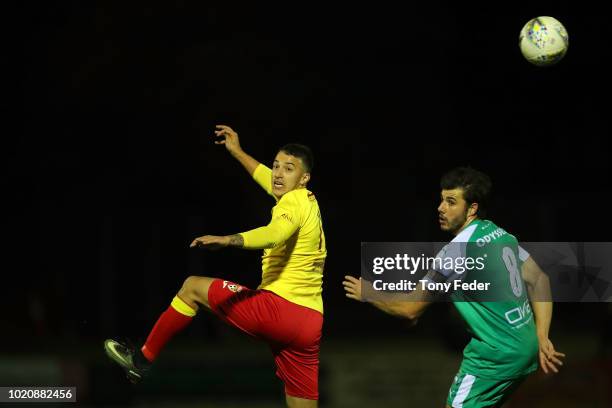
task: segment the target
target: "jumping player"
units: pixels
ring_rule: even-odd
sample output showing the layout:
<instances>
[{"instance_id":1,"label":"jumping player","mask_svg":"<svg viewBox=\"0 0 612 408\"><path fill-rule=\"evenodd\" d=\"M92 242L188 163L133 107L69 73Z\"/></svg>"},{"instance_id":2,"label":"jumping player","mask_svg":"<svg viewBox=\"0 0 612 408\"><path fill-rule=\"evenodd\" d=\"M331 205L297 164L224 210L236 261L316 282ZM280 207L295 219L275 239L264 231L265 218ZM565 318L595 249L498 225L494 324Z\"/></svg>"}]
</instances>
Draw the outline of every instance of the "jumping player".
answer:
<instances>
[{"instance_id":1,"label":"jumping player","mask_svg":"<svg viewBox=\"0 0 612 408\"><path fill-rule=\"evenodd\" d=\"M261 285L254 290L227 280L209 277L191 276L187 278L167 309L159 318L142 347L136 350L123 343L110 339L105 341L105 349L109 357L123 368L131 382L140 382L167 342L190 323L200 307L209 309L226 323L268 343L274 356L277 376L284 382L287 406L292 407L316 407L318 398L318 380L319 352L323 318L322 283L324 264L327 252L320 211L315 195L305 188L311 176L313 161L311 150L302 144L289 144L281 147L276 155L271 169L260 163L242 150L237 133L227 126L218 124L215 134L219 139L214 143L225 145L227 150L247 171L260 186L276 200L270 223L266 226L237 234L225 236L207 235L194 239L190 246L211 249L231 246L246 249L263 249Z\"/></svg>"}]
</instances>

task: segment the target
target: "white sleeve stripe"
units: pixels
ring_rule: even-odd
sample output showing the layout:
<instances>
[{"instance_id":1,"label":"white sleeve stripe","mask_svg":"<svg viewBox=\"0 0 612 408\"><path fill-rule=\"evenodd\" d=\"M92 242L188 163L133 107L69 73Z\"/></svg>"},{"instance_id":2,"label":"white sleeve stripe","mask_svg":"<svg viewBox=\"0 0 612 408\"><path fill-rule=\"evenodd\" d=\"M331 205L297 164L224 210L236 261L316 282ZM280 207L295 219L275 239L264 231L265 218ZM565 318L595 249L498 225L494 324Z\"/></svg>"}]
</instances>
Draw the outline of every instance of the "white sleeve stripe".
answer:
<instances>
[{"instance_id":1,"label":"white sleeve stripe","mask_svg":"<svg viewBox=\"0 0 612 408\"><path fill-rule=\"evenodd\" d=\"M519 257L522 262L525 262L530 256L529 252L528 252L523 248L519 245L518 247L518 251Z\"/></svg>"},{"instance_id":2,"label":"white sleeve stripe","mask_svg":"<svg viewBox=\"0 0 612 408\"><path fill-rule=\"evenodd\" d=\"M452 402L452 408L463 408L463 403L467 397L475 381L475 376L468 374L466 374L461 383L458 390L456 395Z\"/></svg>"}]
</instances>

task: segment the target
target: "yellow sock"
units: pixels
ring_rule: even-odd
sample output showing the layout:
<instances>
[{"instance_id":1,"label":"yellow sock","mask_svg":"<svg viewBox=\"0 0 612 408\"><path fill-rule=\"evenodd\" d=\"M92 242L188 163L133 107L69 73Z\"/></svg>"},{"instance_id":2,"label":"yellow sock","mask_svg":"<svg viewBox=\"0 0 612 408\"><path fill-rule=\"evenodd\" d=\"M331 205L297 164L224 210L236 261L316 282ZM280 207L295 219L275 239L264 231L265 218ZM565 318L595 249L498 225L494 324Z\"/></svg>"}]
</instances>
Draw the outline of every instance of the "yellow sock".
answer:
<instances>
[{"instance_id":1,"label":"yellow sock","mask_svg":"<svg viewBox=\"0 0 612 408\"><path fill-rule=\"evenodd\" d=\"M181 299L177 296L175 296L171 302L171 306L178 312L186 316L190 317L194 317L196 314L196 310L195 310Z\"/></svg>"}]
</instances>

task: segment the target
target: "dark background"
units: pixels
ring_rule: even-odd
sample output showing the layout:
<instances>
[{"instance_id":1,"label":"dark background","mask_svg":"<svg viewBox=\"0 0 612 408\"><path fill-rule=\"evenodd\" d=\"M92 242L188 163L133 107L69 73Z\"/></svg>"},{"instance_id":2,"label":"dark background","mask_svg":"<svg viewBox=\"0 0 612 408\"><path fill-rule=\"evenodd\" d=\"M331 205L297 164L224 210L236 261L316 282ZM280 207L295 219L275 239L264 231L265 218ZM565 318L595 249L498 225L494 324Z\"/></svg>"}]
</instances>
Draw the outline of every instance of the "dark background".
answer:
<instances>
[{"instance_id":1,"label":"dark background","mask_svg":"<svg viewBox=\"0 0 612 408\"><path fill-rule=\"evenodd\" d=\"M280 145L296 141L310 145L315 153L315 167L309 188L316 193L323 214L329 252L324 287L326 311L325 340L330 351L364 340L357 354L369 355L394 342L400 343L441 341L438 354L458 356L465 336L445 305L435 305L414 330L366 305L353 304L344 298L341 283L343 274L358 274L359 241L448 241L436 226L439 175L454 166L468 164L491 174L495 190L490 218L525 241L609 241L609 152L606 141L610 133L609 72L606 16L595 2L506 3L500 6L447 6L431 2L397 5L258 5L174 2L116 3L75 1L24 7L23 66L19 74L21 120L18 133L7 133L2 187L5 206L2 223L3 275L2 341L7 354L39 361L49 357L88 374L81 401L106 404L113 393L117 404L128 404L158 393L128 389L102 355L102 339L118 335L142 340L187 276L195 274L228 278L255 287L260 277L259 252L231 250L208 253L187 248L196 235L237 233L267 223L272 202L222 147L212 144L214 124L228 124L238 131L243 149L264 163L270 163ZM608 304L560 304L556 306L551 339L586 352L572 361L599 384L611 380L605 330L610 325ZM568 54L556 67L538 68L523 60L518 47L518 33L526 21L540 15L552 15L563 23L571 36ZM225 340L242 342L215 320L204 315L176 342L191 341L193 350L222 348ZM585 406L567 397L563 405L542 387L577 388L574 376L558 379L539 378L522 406ZM322 365L322 405L347 406L346 394ZM170 399L187 393L198 401L217 401L214 385L201 394L169 388L160 394ZM7 368L1 378L5 385L37 383L24 367L20 378ZM274 390L258 399L281 402L281 389L266 365L264 383ZM443 391L427 396L433 407L441 405L452 376L443 374ZM248 401L253 390L232 383L236 398ZM588 406L606 406L605 391ZM74 377L62 371L65 386ZM570 354L565 372L573 372ZM600 361L608 361L608 369L597 368ZM383 405L384 393L373 399ZM205 358L198 372L207 371Z\"/></svg>"}]
</instances>

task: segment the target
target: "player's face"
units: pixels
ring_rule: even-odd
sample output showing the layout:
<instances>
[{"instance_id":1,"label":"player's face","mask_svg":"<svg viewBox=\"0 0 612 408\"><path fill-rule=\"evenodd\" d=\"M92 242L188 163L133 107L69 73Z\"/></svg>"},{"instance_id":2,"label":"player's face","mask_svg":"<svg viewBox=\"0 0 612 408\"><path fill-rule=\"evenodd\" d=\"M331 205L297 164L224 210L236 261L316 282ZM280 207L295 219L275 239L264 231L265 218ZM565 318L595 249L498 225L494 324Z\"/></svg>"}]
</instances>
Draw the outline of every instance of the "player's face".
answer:
<instances>
[{"instance_id":1,"label":"player's face","mask_svg":"<svg viewBox=\"0 0 612 408\"><path fill-rule=\"evenodd\" d=\"M281 151L279 151L274 160L272 171L272 194L279 199L286 193L293 190L304 187L310 178L310 173L306 173L301 159Z\"/></svg>"},{"instance_id":2,"label":"player's face","mask_svg":"<svg viewBox=\"0 0 612 408\"><path fill-rule=\"evenodd\" d=\"M438 208L440 228L444 231L448 231L455 234L465 225L467 221L469 208L468 204L463 197L463 191L460 187L455 189L447 190L442 190L441 195L441 202Z\"/></svg>"}]
</instances>

